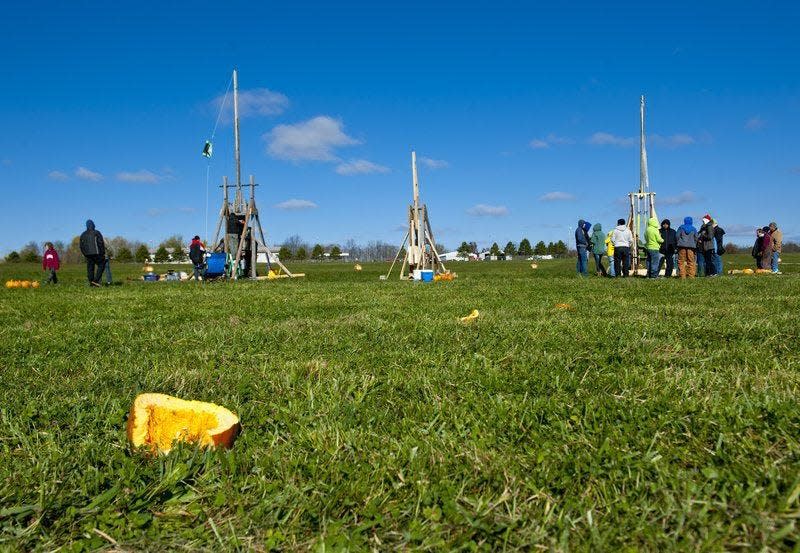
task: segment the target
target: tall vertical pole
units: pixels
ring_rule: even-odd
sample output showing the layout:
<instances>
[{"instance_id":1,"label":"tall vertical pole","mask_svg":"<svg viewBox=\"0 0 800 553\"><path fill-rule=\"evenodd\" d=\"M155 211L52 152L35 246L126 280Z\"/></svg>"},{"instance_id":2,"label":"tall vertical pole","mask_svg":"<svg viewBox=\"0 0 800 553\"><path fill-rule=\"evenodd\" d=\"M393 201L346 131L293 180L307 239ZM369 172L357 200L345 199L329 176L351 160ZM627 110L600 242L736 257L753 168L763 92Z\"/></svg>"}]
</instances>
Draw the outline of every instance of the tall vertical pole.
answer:
<instances>
[{"instance_id":1,"label":"tall vertical pole","mask_svg":"<svg viewBox=\"0 0 800 553\"><path fill-rule=\"evenodd\" d=\"M647 160L645 129L645 98L643 94L640 98L640 188L639 193L643 194L649 192L649 184Z\"/></svg>"},{"instance_id":2,"label":"tall vertical pole","mask_svg":"<svg viewBox=\"0 0 800 553\"><path fill-rule=\"evenodd\" d=\"M419 199L419 187L416 160L416 153L412 149L412 170L413 192L413 206L412 225L413 229L411 243L417 247L416 254L421 256L422 268L424 268L424 239L420 234Z\"/></svg>"},{"instance_id":3,"label":"tall vertical pole","mask_svg":"<svg viewBox=\"0 0 800 553\"><path fill-rule=\"evenodd\" d=\"M233 69L234 107L234 131L235 159L236 181L236 194L234 202L234 210L239 210L243 201L241 189L240 144L239 114L238 97L238 77L237 70Z\"/></svg>"}]
</instances>

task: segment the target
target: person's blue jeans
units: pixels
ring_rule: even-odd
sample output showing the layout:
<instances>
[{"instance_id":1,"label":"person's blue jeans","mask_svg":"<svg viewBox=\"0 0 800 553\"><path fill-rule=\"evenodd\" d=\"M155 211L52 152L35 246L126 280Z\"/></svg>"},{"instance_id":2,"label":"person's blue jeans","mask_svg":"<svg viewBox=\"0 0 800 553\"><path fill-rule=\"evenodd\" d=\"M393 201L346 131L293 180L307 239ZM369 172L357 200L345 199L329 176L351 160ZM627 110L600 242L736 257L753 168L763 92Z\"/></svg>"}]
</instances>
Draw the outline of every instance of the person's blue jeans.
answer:
<instances>
[{"instance_id":1,"label":"person's blue jeans","mask_svg":"<svg viewBox=\"0 0 800 553\"><path fill-rule=\"evenodd\" d=\"M697 268L696 271L697 276L703 276L706 274L705 267L705 260L704 253L699 250L695 250L695 255Z\"/></svg>"},{"instance_id":2,"label":"person's blue jeans","mask_svg":"<svg viewBox=\"0 0 800 553\"><path fill-rule=\"evenodd\" d=\"M647 278L658 278L660 259L661 255L658 250L651 250L647 249Z\"/></svg>"},{"instance_id":3,"label":"person's blue jeans","mask_svg":"<svg viewBox=\"0 0 800 553\"><path fill-rule=\"evenodd\" d=\"M609 261L608 274L611 278L615 276L615 269L614 256L612 256L614 255L608 256Z\"/></svg>"},{"instance_id":4,"label":"person's blue jeans","mask_svg":"<svg viewBox=\"0 0 800 553\"><path fill-rule=\"evenodd\" d=\"M717 254L712 250L707 250L703 253L704 259L704 264L705 276L712 276L716 275L716 260Z\"/></svg>"},{"instance_id":5,"label":"person's blue jeans","mask_svg":"<svg viewBox=\"0 0 800 553\"><path fill-rule=\"evenodd\" d=\"M722 274L723 266L722 256L716 253L714 254L715 274L720 275Z\"/></svg>"},{"instance_id":6,"label":"person's blue jeans","mask_svg":"<svg viewBox=\"0 0 800 553\"><path fill-rule=\"evenodd\" d=\"M204 266L201 264L194 264L193 266L194 272L193 277L196 281L200 280L200 277L204 276Z\"/></svg>"},{"instance_id":7,"label":"person's blue jeans","mask_svg":"<svg viewBox=\"0 0 800 553\"><path fill-rule=\"evenodd\" d=\"M577 248L578 258L576 264L576 269L578 274L582 276L587 274L588 268L588 255L587 248L579 246Z\"/></svg>"},{"instance_id":8,"label":"person's blue jeans","mask_svg":"<svg viewBox=\"0 0 800 553\"><path fill-rule=\"evenodd\" d=\"M602 276L607 276L606 270L602 263L603 254L599 254L593 253L596 268L596 272L602 274Z\"/></svg>"},{"instance_id":9,"label":"person's blue jeans","mask_svg":"<svg viewBox=\"0 0 800 553\"><path fill-rule=\"evenodd\" d=\"M771 263L771 270L776 273L779 272L779 264L780 252L774 251L772 252Z\"/></svg>"}]
</instances>

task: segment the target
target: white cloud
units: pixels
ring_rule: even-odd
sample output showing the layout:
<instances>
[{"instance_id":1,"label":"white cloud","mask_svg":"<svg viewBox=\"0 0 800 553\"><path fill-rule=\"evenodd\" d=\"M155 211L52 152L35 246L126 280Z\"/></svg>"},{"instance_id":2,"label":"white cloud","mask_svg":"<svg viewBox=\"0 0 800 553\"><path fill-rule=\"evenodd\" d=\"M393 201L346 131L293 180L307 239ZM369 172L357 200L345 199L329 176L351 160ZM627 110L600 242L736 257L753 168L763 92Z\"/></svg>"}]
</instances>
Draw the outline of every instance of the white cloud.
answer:
<instances>
[{"instance_id":1,"label":"white cloud","mask_svg":"<svg viewBox=\"0 0 800 553\"><path fill-rule=\"evenodd\" d=\"M421 157L419 160L421 165L433 170L448 168L450 165L448 161L444 160L439 160L426 157Z\"/></svg>"},{"instance_id":2,"label":"white cloud","mask_svg":"<svg viewBox=\"0 0 800 553\"><path fill-rule=\"evenodd\" d=\"M284 112L289 104L289 100L284 94L264 88L255 88L257 89L240 90L238 94L239 112L240 119L255 116L269 116L278 115ZM233 98L232 93L229 93L223 110L222 117L226 122L233 122ZM220 95L211 102L212 107L217 111L219 110L225 97L224 95Z\"/></svg>"},{"instance_id":3,"label":"white cloud","mask_svg":"<svg viewBox=\"0 0 800 553\"><path fill-rule=\"evenodd\" d=\"M147 215L150 217L159 217L166 214L169 211L165 208L149 208L147 211Z\"/></svg>"},{"instance_id":4,"label":"white cloud","mask_svg":"<svg viewBox=\"0 0 800 553\"><path fill-rule=\"evenodd\" d=\"M390 171L387 167L362 159L355 159L348 162L339 164L335 169L336 173L347 176L378 173L387 173Z\"/></svg>"},{"instance_id":5,"label":"white cloud","mask_svg":"<svg viewBox=\"0 0 800 553\"><path fill-rule=\"evenodd\" d=\"M52 180L61 181L65 181L69 179L69 176L65 173L61 171L55 170L48 172L48 177Z\"/></svg>"},{"instance_id":6,"label":"white cloud","mask_svg":"<svg viewBox=\"0 0 800 553\"><path fill-rule=\"evenodd\" d=\"M689 191L685 191L675 196L669 196L661 198L658 203L662 205L681 205L688 204L696 202L700 200L695 193Z\"/></svg>"},{"instance_id":7,"label":"white cloud","mask_svg":"<svg viewBox=\"0 0 800 553\"><path fill-rule=\"evenodd\" d=\"M634 146L637 142L636 138L618 136L605 132L596 132L587 140L590 144L603 146L605 145L609 145L621 147L629 147Z\"/></svg>"},{"instance_id":8,"label":"white cloud","mask_svg":"<svg viewBox=\"0 0 800 553\"><path fill-rule=\"evenodd\" d=\"M135 172L121 172L116 174L117 179L124 182L153 184L158 183L162 178L162 177L147 170L143 169Z\"/></svg>"},{"instance_id":9,"label":"white cloud","mask_svg":"<svg viewBox=\"0 0 800 553\"><path fill-rule=\"evenodd\" d=\"M670 148L676 148L695 144L697 140L689 134L681 133L668 136L663 136L656 134L651 135L647 137L649 142L653 143L655 145Z\"/></svg>"},{"instance_id":10,"label":"white cloud","mask_svg":"<svg viewBox=\"0 0 800 553\"><path fill-rule=\"evenodd\" d=\"M483 204L478 204L467 210L467 213L474 216L484 216L499 217L508 215L509 211L506 206L495 206Z\"/></svg>"},{"instance_id":11,"label":"white cloud","mask_svg":"<svg viewBox=\"0 0 800 553\"><path fill-rule=\"evenodd\" d=\"M84 180L88 180L96 182L103 179L103 175L97 172L92 171L84 167L78 167L75 172L75 176L79 178Z\"/></svg>"},{"instance_id":12,"label":"white cloud","mask_svg":"<svg viewBox=\"0 0 800 553\"><path fill-rule=\"evenodd\" d=\"M316 161L339 161L334 152L335 148L359 144L359 141L347 135L343 130L342 122L327 116L318 116L306 121L292 125L278 125L271 131L263 136L268 141L267 152L273 157L286 160L295 161L309 160Z\"/></svg>"},{"instance_id":13,"label":"white cloud","mask_svg":"<svg viewBox=\"0 0 800 553\"><path fill-rule=\"evenodd\" d=\"M318 205L312 201L301 199L290 199L283 202L277 204L273 206L277 209L286 210L300 210L313 209L318 207Z\"/></svg>"},{"instance_id":14,"label":"white cloud","mask_svg":"<svg viewBox=\"0 0 800 553\"><path fill-rule=\"evenodd\" d=\"M570 138L558 136L552 133L543 138L530 140L529 146L533 149L546 149L552 146L561 145L567 145L574 144L574 140Z\"/></svg>"},{"instance_id":15,"label":"white cloud","mask_svg":"<svg viewBox=\"0 0 800 553\"><path fill-rule=\"evenodd\" d=\"M735 223L727 225L722 225L728 235L739 236L750 236L755 237L756 233L756 225L750 225L744 224Z\"/></svg>"},{"instance_id":16,"label":"white cloud","mask_svg":"<svg viewBox=\"0 0 800 553\"><path fill-rule=\"evenodd\" d=\"M746 130L755 131L763 129L766 125L766 120L757 115L748 119L745 123L744 127Z\"/></svg>"},{"instance_id":17,"label":"white cloud","mask_svg":"<svg viewBox=\"0 0 800 553\"><path fill-rule=\"evenodd\" d=\"M577 198L573 194L561 191L553 191L545 194L539 197L539 200L543 202L568 201L573 201Z\"/></svg>"}]
</instances>

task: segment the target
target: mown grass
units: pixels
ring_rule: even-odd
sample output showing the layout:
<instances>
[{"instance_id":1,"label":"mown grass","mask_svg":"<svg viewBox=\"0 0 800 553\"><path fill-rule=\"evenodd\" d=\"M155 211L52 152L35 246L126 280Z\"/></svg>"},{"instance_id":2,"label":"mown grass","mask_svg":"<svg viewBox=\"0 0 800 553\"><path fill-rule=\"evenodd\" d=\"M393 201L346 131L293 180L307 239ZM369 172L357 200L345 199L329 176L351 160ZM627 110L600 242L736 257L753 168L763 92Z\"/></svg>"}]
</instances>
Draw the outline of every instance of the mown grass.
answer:
<instances>
[{"instance_id":1,"label":"mown grass","mask_svg":"<svg viewBox=\"0 0 800 553\"><path fill-rule=\"evenodd\" d=\"M797 549L800 512L800 344L800 275L787 254L784 275L669 281L578 279L570 262L544 262L536 272L525 263L453 264L460 277L455 282L426 285L377 280L385 264L367 265L357 274L350 265L306 264L307 279L238 284L146 283L131 281L139 267L114 267L122 286L88 290L80 267L67 268L58 287L0 292L0 549L87 551L116 545L124 550L316 549L461 549L666 550ZM132 398L146 390L220 403L239 413L244 430L232 451L205 452L186 446L156 460L128 450L123 429ZM34 266L0 264L0 279L41 275ZM474 325L456 322L474 307L483 313Z\"/></svg>"}]
</instances>

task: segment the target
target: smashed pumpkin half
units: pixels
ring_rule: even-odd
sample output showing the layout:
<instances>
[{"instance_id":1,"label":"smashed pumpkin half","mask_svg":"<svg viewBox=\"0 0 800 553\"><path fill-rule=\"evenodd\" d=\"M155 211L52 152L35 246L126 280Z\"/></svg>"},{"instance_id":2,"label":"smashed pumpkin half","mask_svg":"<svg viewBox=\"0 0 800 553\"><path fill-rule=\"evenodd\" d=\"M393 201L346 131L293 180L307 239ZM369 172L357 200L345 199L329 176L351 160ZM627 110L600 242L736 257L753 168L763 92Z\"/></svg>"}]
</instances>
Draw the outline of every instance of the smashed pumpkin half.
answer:
<instances>
[{"instance_id":1,"label":"smashed pumpkin half","mask_svg":"<svg viewBox=\"0 0 800 553\"><path fill-rule=\"evenodd\" d=\"M231 448L241 429L239 418L229 410L212 403L185 400L159 393L147 393L137 396L130 410L127 425L127 437L132 446L149 448L153 453L168 453L176 441L196 443L203 447L213 447L220 446Z\"/></svg>"}]
</instances>

